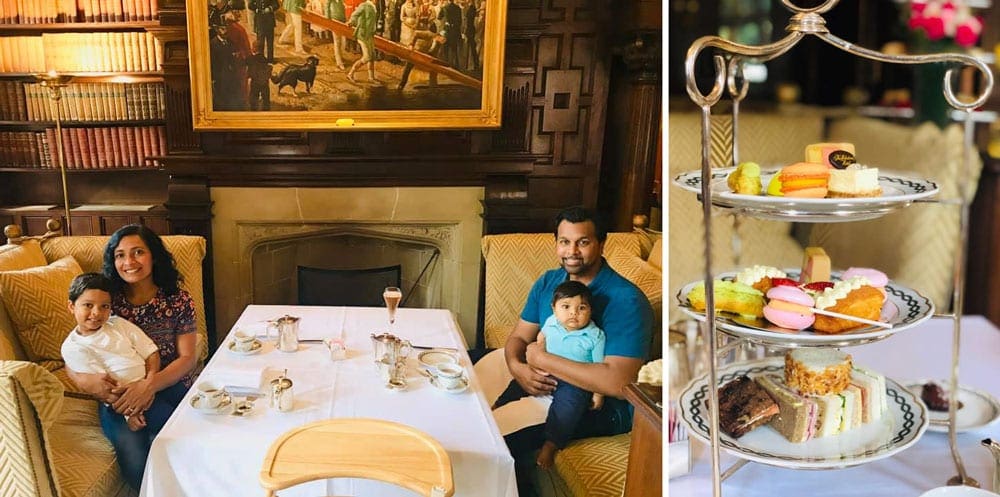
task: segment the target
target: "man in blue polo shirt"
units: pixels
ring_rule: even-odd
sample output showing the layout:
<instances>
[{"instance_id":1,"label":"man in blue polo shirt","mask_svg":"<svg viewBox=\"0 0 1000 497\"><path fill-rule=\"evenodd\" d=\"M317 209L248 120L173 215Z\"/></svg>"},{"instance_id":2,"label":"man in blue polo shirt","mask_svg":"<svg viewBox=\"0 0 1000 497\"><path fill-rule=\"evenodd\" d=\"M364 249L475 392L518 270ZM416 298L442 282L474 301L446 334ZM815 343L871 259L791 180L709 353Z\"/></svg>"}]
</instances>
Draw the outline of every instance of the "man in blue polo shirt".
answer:
<instances>
[{"instance_id":1,"label":"man in blue polo shirt","mask_svg":"<svg viewBox=\"0 0 1000 497\"><path fill-rule=\"evenodd\" d=\"M624 386L636 379L638 371L648 357L653 317L651 305L640 289L612 269L601 255L608 231L591 212L581 207L570 207L556 216L555 247L561 267L546 272L534 283L520 317L505 345L502 354L514 383L494 403L494 416L516 463L519 494L523 497L535 495L531 475L535 459L530 456L544 444L544 423L513 430L526 410L548 409L542 397L552 393L559 378L587 391L603 394L606 399L601 409L587 412L574 433L574 438L612 435L630 431L632 422L632 408L624 399ZM594 363L577 362L546 352L544 343L537 340L541 324L552 314L551 297L556 286L568 279L587 284L592 294L592 319L606 334L604 362ZM487 359L498 352L485 356L476 366L477 374L490 374L483 370L495 366L498 361ZM527 409L520 409L516 404L528 404Z\"/></svg>"}]
</instances>

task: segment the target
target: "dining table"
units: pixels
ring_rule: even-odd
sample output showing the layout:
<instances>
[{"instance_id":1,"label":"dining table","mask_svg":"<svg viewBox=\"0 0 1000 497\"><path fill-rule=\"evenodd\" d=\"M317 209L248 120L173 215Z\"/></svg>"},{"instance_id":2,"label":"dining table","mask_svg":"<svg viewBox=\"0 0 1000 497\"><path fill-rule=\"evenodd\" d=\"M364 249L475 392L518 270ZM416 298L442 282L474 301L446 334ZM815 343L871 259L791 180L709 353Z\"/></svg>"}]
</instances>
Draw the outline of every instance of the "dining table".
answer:
<instances>
[{"instance_id":1,"label":"dining table","mask_svg":"<svg viewBox=\"0 0 1000 497\"><path fill-rule=\"evenodd\" d=\"M950 452L947 433L928 429L915 444L889 457L840 469L809 470L785 468L750 461L722 482L722 496L727 497L771 497L777 495L799 495L839 497L917 497L932 489L944 486L957 472ZM854 363L879 372L903 385L929 380L947 388L951 369L953 319L934 318L914 327L900 331L881 341L841 349L851 354ZM959 364L961 386L986 394L994 399L1000 398L1000 330L983 316L966 316L961 319L961 342ZM967 473L986 490L1000 491L992 487L996 462L981 440L987 438L1000 439L1000 424L992 420L957 433L957 446ZM668 482L671 495L694 497L712 496L711 449L705 442L692 438L690 445L693 460L690 473L673 478ZM741 460L722 449L720 466L723 471Z\"/></svg>"},{"instance_id":2,"label":"dining table","mask_svg":"<svg viewBox=\"0 0 1000 497\"><path fill-rule=\"evenodd\" d=\"M401 423L425 432L442 444L452 463L456 495L472 497L517 497L514 464L485 399L466 352L467 344L452 312L442 309L399 308L391 326L385 308L270 305L247 306L195 381L225 386L236 400L256 389L260 394L250 411L240 416L234 409L197 410L194 386L152 443L140 492L141 497L250 496L265 494L257 478L268 448L281 434L295 427L323 419L356 417L381 419ZM406 388L388 389L375 364L371 334L389 332L415 346L406 361ZM283 497L326 495L413 495L406 489L387 483L363 479L341 478L304 483L280 492ZM468 377L467 389L439 390L422 372L417 355L427 349L417 347L451 348ZM286 352L277 349L273 330L268 337L267 323L285 315L299 317L299 342L297 350ZM287 412L269 405L269 381L282 374L291 380L292 406ZM230 348L236 330L257 334L262 346L251 354ZM343 342L347 355L335 356L323 339ZM392 454L386 454L385 465L397 464Z\"/></svg>"}]
</instances>

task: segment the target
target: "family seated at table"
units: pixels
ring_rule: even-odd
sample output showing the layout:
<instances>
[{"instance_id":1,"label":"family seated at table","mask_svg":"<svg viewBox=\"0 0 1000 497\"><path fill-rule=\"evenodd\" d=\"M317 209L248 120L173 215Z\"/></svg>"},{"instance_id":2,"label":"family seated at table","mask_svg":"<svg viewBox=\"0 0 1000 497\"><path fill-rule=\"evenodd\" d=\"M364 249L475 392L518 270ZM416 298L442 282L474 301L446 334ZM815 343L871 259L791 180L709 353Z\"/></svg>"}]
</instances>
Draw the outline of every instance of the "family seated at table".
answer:
<instances>
[{"instance_id":1,"label":"family seated at table","mask_svg":"<svg viewBox=\"0 0 1000 497\"><path fill-rule=\"evenodd\" d=\"M555 249L561 267L546 272L533 285L518 322L503 348L488 353L476 363L475 370L483 385L510 382L498 399L487 399L494 407L493 414L515 461L519 496L526 497L535 495L532 465L551 466L555 448L561 448L570 439L621 434L630 431L632 424L632 407L623 399L625 385L635 380L642 365L648 358L653 321L653 312L649 301L639 288L613 270L602 255L607 231L602 221L593 213L581 207L563 209L556 218ZM575 360L558 353L560 343L547 336L542 324L547 324L550 317L560 318L552 299L557 287L568 281L584 283L591 294L589 310L593 324L605 333L603 359L592 356L590 361ZM562 399L561 389L575 389L587 401L583 407L590 407L590 393L606 396L607 400L600 406L571 417L556 430L571 433L569 437L554 435L548 424L559 424ZM582 334L566 333L567 340L580 341ZM549 402L543 396L553 393L552 410L546 413ZM532 455L541 448L541 454L532 461Z\"/></svg>"},{"instance_id":2,"label":"family seated at table","mask_svg":"<svg viewBox=\"0 0 1000 497\"><path fill-rule=\"evenodd\" d=\"M654 315L648 299L637 287L612 269L602 255L607 230L595 214L579 206L563 210L556 218L555 249L561 267L546 272L533 285L518 322L503 349L491 352L475 364L476 372L484 384L502 384L500 397L491 400L495 419L516 462L518 490L522 497L534 495L531 467L551 468L556 451L575 438L612 435L628 432L632 425L632 408L623 398L623 387L634 379L648 356ZM116 231L104 251L103 274L83 274L71 285L69 307L78 325L65 341L63 352L72 381L102 402L98 410L102 429L114 447L125 481L138 490L153 439L189 389L195 364L195 317L190 295L178 288L179 276L171 256L157 235L141 225L130 225Z\"/></svg>"}]
</instances>

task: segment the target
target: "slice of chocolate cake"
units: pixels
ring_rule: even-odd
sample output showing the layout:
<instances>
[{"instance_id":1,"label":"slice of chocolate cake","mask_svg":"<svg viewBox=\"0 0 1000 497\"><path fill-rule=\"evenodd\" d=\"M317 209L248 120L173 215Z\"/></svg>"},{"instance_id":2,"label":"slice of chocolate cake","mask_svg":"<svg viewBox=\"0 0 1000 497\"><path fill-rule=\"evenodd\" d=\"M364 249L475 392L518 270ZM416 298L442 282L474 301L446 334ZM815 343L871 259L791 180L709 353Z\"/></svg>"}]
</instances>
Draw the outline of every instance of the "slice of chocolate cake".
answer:
<instances>
[{"instance_id":1,"label":"slice of chocolate cake","mask_svg":"<svg viewBox=\"0 0 1000 497\"><path fill-rule=\"evenodd\" d=\"M723 432L735 438L739 438L759 426L766 423L779 412L779 407L763 388L754 381L745 375L736 378L723 386L718 390L720 427Z\"/></svg>"}]
</instances>

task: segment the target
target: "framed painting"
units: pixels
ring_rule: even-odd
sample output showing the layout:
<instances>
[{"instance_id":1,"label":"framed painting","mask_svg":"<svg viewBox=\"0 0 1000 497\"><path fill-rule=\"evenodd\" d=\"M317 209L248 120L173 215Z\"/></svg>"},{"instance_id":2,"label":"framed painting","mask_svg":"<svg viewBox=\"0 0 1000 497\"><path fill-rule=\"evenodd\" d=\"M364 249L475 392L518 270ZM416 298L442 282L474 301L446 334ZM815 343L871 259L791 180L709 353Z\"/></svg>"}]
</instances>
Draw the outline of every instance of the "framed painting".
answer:
<instances>
[{"instance_id":1,"label":"framed painting","mask_svg":"<svg viewBox=\"0 0 1000 497\"><path fill-rule=\"evenodd\" d=\"M461 128L494 128L500 126L506 0L186 0L194 129L199 130L343 130Z\"/></svg>"}]
</instances>

